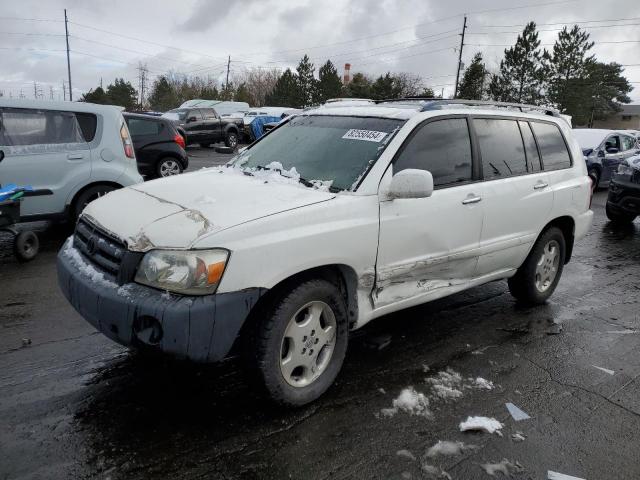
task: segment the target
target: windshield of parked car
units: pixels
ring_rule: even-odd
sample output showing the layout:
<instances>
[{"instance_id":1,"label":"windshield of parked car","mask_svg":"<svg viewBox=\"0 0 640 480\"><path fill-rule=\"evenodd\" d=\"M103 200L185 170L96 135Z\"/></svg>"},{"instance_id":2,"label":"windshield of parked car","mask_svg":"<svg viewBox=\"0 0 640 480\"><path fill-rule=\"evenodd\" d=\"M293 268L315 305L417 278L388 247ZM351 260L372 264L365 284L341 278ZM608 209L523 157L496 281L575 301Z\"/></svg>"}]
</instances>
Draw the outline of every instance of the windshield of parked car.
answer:
<instances>
[{"instance_id":1,"label":"windshield of parked car","mask_svg":"<svg viewBox=\"0 0 640 480\"><path fill-rule=\"evenodd\" d=\"M334 191L355 189L358 182L379 157L386 147L389 141L405 121L396 119L340 116L306 115L291 119L235 158L232 165L248 170L257 169L274 169L272 165L281 165L281 171L291 172L293 168L303 183L316 186L323 185Z\"/></svg>"},{"instance_id":2,"label":"windshield of parked car","mask_svg":"<svg viewBox=\"0 0 640 480\"><path fill-rule=\"evenodd\" d=\"M187 109L176 109L166 112L161 116L170 120L179 121L184 121L186 117L187 113Z\"/></svg>"}]
</instances>

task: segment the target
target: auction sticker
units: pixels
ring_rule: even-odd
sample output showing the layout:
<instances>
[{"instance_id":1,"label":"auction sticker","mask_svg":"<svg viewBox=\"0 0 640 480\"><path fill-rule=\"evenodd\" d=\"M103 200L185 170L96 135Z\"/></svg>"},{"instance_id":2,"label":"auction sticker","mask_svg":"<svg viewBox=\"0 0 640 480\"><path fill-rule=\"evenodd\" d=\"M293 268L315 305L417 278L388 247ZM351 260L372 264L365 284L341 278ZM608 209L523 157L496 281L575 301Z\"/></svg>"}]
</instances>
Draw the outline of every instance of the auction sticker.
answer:
<instances>
[{"instance_id":1,"label":"auction sticker","mask_svg":"<svg viewBox=\"0 0 640 480\"><path fill-rule=\"evenodd\" d=\"M361 140L380 143L387 134L387 132L373 131L368 130L350 129L344 134L342 138L344 139Z\"/></svg>"}]
</instances>

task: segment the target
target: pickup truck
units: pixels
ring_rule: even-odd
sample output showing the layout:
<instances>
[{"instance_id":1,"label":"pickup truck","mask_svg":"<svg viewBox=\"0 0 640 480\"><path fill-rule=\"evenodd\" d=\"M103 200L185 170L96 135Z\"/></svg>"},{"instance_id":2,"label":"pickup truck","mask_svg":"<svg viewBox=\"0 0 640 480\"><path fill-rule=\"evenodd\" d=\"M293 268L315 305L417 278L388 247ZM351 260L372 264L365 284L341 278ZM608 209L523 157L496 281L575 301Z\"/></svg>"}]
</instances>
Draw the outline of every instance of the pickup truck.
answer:
<instances>
[{"instance_id":1,"label":"pickup truck","mask_svg":"<svg viewBox=\"0 0 640 480\"><path fill-rule=\"evenodd\" d=\"M226 146L235 149L238 143L239 135L243 128L242 119L230 118L223 118L212 108L177 108L164 113L163 117L172 121L175 125L179 133L184 137L186 145L195 144L199 144L203 147L209 147L212 143L224 142Z\"/></svg>"}]
</instances>

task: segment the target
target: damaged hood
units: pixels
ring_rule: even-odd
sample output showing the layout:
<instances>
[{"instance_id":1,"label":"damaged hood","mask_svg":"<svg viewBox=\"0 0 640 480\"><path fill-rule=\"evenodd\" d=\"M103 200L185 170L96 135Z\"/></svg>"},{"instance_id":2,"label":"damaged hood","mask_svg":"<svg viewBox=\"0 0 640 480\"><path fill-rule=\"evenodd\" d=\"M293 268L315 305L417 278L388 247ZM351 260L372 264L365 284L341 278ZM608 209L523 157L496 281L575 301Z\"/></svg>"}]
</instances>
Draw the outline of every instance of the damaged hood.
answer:
<instances>
[{"instance_id":1,"label":"damaged hood","mask_svg":"<svg viewBox=\"0 0 640 480\"><path fill-rule=\"evenodd\" d=\"M128 248L135 251L145 251L155 248L187 249L202 237L253 220L329 200L335 197L334 193L307 187L292 180L274 174L266 178L259 176L249 176L234 168L212 168L189 174L184 174L116 190L90 203L83 212L83 216L95 225L125 242Z\"/></svg>"}]
</instances>

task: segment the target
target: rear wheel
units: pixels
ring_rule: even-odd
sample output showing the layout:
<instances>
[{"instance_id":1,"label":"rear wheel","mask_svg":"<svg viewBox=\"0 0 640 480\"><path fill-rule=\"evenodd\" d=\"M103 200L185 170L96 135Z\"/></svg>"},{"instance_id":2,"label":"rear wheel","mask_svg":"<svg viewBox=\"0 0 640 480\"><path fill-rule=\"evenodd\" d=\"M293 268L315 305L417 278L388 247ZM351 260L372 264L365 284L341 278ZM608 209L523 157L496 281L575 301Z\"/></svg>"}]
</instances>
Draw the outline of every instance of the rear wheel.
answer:
<instances>
[{"instance_id":1,"label":"rear wheel","mask_svg":"<svg viewBox=\"0 0 640 480\"><path fill-rule=\"evenodd\" d=\"M14 241L14 252L18 260L22 262L26 262L32 260L37 254L39 250L39 240L36 234L30 231L19 232Z\"/></svg>"},{"instance_id":2,"label":"rear wheel","mask_svg":"<svg viewBox=\"0 0 640 480\"><path fill-rule=\"evenodd\" d=\"M544 303L553 293L558 283L562 273L566 254L566 244L564 236L561 230L555 227L551 227L542 233L537 240L527 258L515 275L508 280L509 289L514 297L525 304L534 305Z\"/></svg>"},{"instance_id":3,"label":"rear wheel","mask_svg":"<svg viewBox=\"0 0 640 480\"><path fill-rule=\"evenodd\" d=\"M74 222L78 218L86 206L91 202L101 197L114 190L115 190L115 187L108 185L96 185L86 189L76 200L72 211Z\"/></svg>"},{"instance_id":4,"label":"rear wheel","mask_svg":"<svg viewBox=\"0 0 640 480\"><path fill-rule=\"evenodd\" d=\"M167 177L175 175L182 173L183 168L180 162L173 158L169 157L160 160L157 165L156 170L158 177Z\"/></svg>"},{"instance_id":5,"label":"rear wheel","mask_svg":"<svg viewBox=\"0 0 640 480\"><path fill-rule=\"evenodd\" d=\"M336 286L327 281L318 279L305 282L283 294L264 313L246 345L246 354L259 382L272 400L282 405L300 406L316 400L332 385L342 366L348 343L348 324L344 299Z\"/></svg>"},{"instance_id":6,"label":"rear wheel","mask_svg":"<svg viewBox=\"0 0 640 480\"><path fill-rule=\"evenodd\" d=\"M612 223L626 224L630 223L634 221L636 217L636 215L628 213L611 206L607 204L605 209L607 217Z\"/></svg>"},{"instance_id":7,"label":"rear wheel","mask_svg":"<svg viewBox=\"0 0 640 480\"><path fill-rule=\"evenodd\" d=\"M225 141L225 145L230 148L234 149L237 147L238 141L238 137L236 133L234 132L229 132L226 137Z\"/></svg>"}]
</instances>

